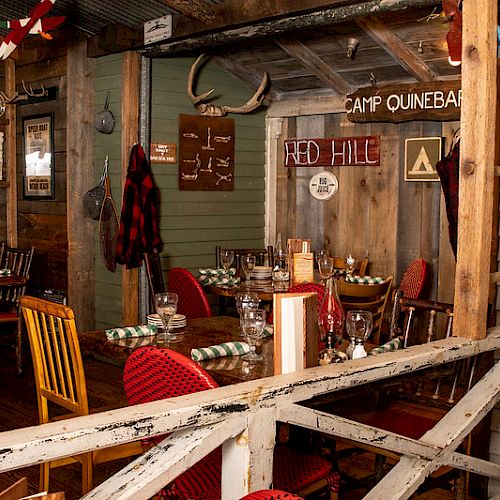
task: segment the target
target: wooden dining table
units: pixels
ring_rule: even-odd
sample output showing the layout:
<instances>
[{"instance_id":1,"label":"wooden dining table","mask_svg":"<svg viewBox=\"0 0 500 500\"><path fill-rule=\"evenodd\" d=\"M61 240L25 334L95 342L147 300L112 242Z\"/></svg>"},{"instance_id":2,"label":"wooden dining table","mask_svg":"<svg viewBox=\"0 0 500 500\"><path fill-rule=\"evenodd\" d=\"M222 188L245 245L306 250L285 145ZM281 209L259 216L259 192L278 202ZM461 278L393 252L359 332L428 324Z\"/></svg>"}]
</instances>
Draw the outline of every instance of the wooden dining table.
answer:
<instances>
[{"instance_id":1,"label":"wooden dining table","mask_svg":"<svg viewBox=\"0 0 500 500\"><path fill-rule=\"evenodd\" d=\"M27 283L27 278L22 276L14 275L7 275L5 276L0 276L0 286L18 286L23 285Z\"/></svg>"},{"instance_id":2,"label":"wooden dining table","mask_svg":"<svg viewBox=\"0 0 500 500\"><path fill-rule=\"evenodd\" d=\"M134 337L126 339L108 340L104 330L88 331L79 333L80 348L84 357L91 357L123 366L133 350L145 345L151 345L167 347L189 357L193 348L206 347L230 341L245 341L240 334L239 319L234 317L222 316L189 319L187 326L181 329L174 330L177 336L176 341L166 342L157 341L156 336L144 337ZM207 370L219 385L227 385L265 377L272 376L274 371L273 364L273 338L263 339L257 349L265 357L261 362L250 363L239 356L222 357L199 362L200 366Z\"/></svg>"}]
</instances>

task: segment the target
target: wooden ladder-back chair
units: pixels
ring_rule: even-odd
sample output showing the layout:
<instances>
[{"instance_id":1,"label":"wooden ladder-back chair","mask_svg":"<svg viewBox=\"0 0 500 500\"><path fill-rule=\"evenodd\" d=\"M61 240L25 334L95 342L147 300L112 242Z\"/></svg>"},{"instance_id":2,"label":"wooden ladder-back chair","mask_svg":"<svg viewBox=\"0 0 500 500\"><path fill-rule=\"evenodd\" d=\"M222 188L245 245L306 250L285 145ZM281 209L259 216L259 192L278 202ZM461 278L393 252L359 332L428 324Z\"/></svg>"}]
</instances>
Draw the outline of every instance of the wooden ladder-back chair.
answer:
<instances>
[{"instance_id":1,"label":"wooden ladder-back chair","mask_svg":"<svg viewBox=\"0 0 500 500\"><path fill-rule=\"evenodd\" d=\"M150 312L155 312L154 296L158 293L166 292L166 288L161 265L160 252L155 251L143 254L149 287L149 300Z\"/></svg>"},{"instance_id":2,"label":"wooden ladder-back chair","mask_svg":"<svg viewBox=\"0 0 500 500\"><path fill-rule=\"evenodd\" d=\"M274 267L274 253L273 246L268 246L265 248L232 248L217 246L215 248L215 260L217 268L223 268L220 257L220 251L223 249L234 250L234 262L230 265L236 269L237 276L244 277L244 274L241 267L241 257L249 254L256 256L256 266L267 266Z\"/></svg>"},{"instance_id":3,"label":"wooden ladder-back chair","mask_svg":"<svg viewBox=\"0 0 500 500\"><path fill-rule=\"evenodd\" d=\"M124 387L130 404L139 404L193 393L218 387L217 383L210 376L201 366L185 356L169 349L147 346L134 351L127 360L124 370ZM334 486L329 486L337 483L337 476L332 471L332 464L323 458L314 454L303 453L277 444L275 448L273 467L274 486L278 489L285 489L300 495L303 490L312 491L327 488L332 492L330 498L335 500L337 493ZM174 480L173 489L178 499L205 500L221 500L221 469L222 463L221 446L199 461L195 465Z\"/></svg>"},{"instance_id":4,"label":"wooden ladder-back chair","mask_svg":"<svg viewBox=\"0 0 500 500\"><path fill-rule=\"evenodd\" d=\"M360 411L346 404L343 411L348 418L414 439L418 439L436 424L472 386L475 379L480 377L478 366L479 357L474 357L434 367L392 380L382 384L376 394L372 394L376 408L369 408L365 403ZM453 304L401 297L399 301L404 315L402 341L403 347L445 338L451 336L453 320ZM454 481L455 498L463 498L465 494L467 476L462 472L443 468L430 477L420 491L449 486L450 481ZM356 448L376 453L374 480L379 481L384 472L386 458L397 459L398 455L389 451L358 443L349 442ZM463 444L464 452L470 452L471 441L470 435ZM438 325L443 325L442 331L438 333ZM438 321L439 315L443 315L443 321Z\"/></svg>"},{"instance_id":5,"label":"wooden ladder-back chair","mask_svg":"<svg viewBox=\"0 0 500 500\"><path fill-rule=\"evenodd\" d=\"M15 344L18 374L22 374L22 352L23 348L22 341L22 325L19 307L20 298L24 295L26 288L26 283L29 279L30 268L34 251L34 247L22 248L3 247L2 250L3 255L2 268L10 270L10 274L25 278L25 283L18 285L12 285L0 286L0 323L16 323L16 344Z\"/></svg>"},{"instance_id":6,"label":"wooden ladder-back chair","mask_svg":"<svg viewBox=\"0 0 500 500\"><path fill-rule=\"evenodd\" d=\"M392 286L393 276L389 276L380 284L369 284L349 283L342 279L339 280L339 297L345 312L352 310L368 310L372 312L373 316L373 328L370 340L378 345L380 338L380 332Z\"/></svg>"},{"instance_id":7,"label":"wooden ladder-back chair","mask_svg":"<svg viewBox=\"0 0 500 500\"><path fill-rule=\"evenodd\" d=\"M84 370L73 310L68 306L24 295L21 299L21 307L29 336L36 385L39 417L40 424L67 418L88 415L89 410ZM53 461L41 464L40 474L40 490L49 490L49 469L77 462L82 465L82 490L83 494L92 489L93 479L93 465L121 458L142 454L142 447L140 441ZM64 416L51 417L52 405L65 411Z\"/></svg>"},{"instance_id":8,"label":"wooden ladder-back chair","mask_svg":"<svg viewBox=\"0 0 500 500\"><path fill-rule=\"evenodd\" d=\"M251 493L243 497L241 500L303 500L302 497L297 496L293 494L278 490L260 490Z\"/></svg>"},{"instance_id":9,"label":"wooden ladder-back chair","mask_svg":"<svg viewBox=\"0 0 500 500\"><path fill-rule=\"evenodd\" d=\"M363 277L366 273L369 261L368 257L361 259L356 259L353 274ZM333 267L337 272L342 271L340 272L345 272L346 264L346 259L339 257L332 257L333 261Z\"/></svg>"},{"instance_id":10,"label":"wooden ladder-back chair","mask_svg":"<svg viewBox=\"0 0 500 500\"><path fill-rule=\"evenodd\" d=\"M189 319L201 317L212 317L212 312L207 298L203 289L194 276L187 269L179 268L172 268L168 273L168 291L178 295L178 300L177 313L185 315Z\"/></svg>"}]
</instances>

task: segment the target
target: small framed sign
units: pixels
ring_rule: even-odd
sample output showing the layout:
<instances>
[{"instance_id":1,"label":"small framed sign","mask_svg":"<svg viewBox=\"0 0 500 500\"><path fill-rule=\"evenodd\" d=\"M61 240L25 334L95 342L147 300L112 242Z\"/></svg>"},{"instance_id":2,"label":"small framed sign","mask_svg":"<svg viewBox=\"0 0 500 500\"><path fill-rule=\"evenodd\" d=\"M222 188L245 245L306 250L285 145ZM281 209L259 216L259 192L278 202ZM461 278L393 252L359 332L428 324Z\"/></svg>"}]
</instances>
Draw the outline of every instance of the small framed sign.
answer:
<instances>
[{"instance_id":1,"label":"small framed sign","mask_svg":"<svg viewBox=\"0 0 500 500\"><path fill-rule=\"evenodd\" d=\"M436 163L441 159L442 141L442 137L428 137L426 138L408 138L405 142L405 181L439 181L439 177L435 167Z\"/></svg>"},{"instance_id":2,"label":"small framed sign","mask_svg":"<svg viewBox=\"0 0 500 500\"><path fill-rule=\"evenodd\" d=\"M24 198L53 199L54 197L55 174L54 167L54 140L53 117L52 113L44 115L36 116L23 119L23 145L24 167L23 175L24 181Z\"/></svg>"},{"instance_id":3,"label":"small framed sign","mask_svg":"<svg viewBox=\"0 0 500 500\"><path fill-rule=\"evenodd\" d=\"M150 143L150 163L160 163L175 164L177 161L177 147L176 143L170 143L166 144L162 143Z\"/></svg>"}]
</instances>

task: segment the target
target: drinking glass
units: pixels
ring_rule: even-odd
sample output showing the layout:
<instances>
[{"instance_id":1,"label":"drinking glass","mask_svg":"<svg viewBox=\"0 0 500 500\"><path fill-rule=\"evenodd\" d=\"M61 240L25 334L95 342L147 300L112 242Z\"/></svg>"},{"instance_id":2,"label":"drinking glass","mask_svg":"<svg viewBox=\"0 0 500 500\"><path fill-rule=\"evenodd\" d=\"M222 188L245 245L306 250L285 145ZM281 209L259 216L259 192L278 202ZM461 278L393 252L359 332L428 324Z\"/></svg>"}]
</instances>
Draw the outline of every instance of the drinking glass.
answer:
<instances>
[{"instance_id":1,"label":"drinking glass","mask_svg":"<svg viewBox=\"0 0 500 500\"><path fill-rule=\"evenodd\" d=\"M256 345L263 333L266 323L266 311L262 309L251 310L245 309L242 313L242 327L246 340L250 347L250 352L242 356L242 359L252 362L262 360L264 357L256 352Z\"/></svg>"},{"instance_id":2,"label":"drinking glass","mask_svg":"<svg viewBox=\"0 0 500 500\"><path fill-rule=\"evenodd\" d=\"M241 257L241 266L244 273L247 286L251 285L250 284L250 279L251 273L255 266L256 262L256 256L249 254L246 255Z\"/></svg>"},{"instance_id":3,"label":"drinking glass","mask_svg":"<svg viewBox=\"0 0 500 500\"><path fill-rule=\"evenodd\" d=\"M318 265L318 270L319 268L319 261L322 257L327 256L328 256L328 253L323 248L321 249L316 250L315 255L316 261Z\"/></svg>"},{"instance_id":4,"label":"drinking glass","mask_svg":"<svg viewBox=\"0 0 500 500\"><path fill-rule=\"evenodd\" d=\"M326 255L324 255L318 259L318 269L324 284L326 284L326 280L332 275L333 269L333 259Z\"/></svg>"},{"instance_id":5,"label":"drinking glass","mask_svg":"<svg viewBox=\"0 0 500 500\"><path fill-rule=\"evenodd\" d=\"M371 334L373 326L373 317L371 311L361 310L352 310L348 311L346 319L346 326L347 332L350 338L361 338L364 342L368 339Z\"/></svg>"},{"instance_id":6,"label":"drinking glass","mask_svg":"<svg viewBox=\"0 0 500 500\"><path fill-rule=\"evenodd\" d=\"M234 252L233 250L225 249L221 249L220 254L220 259L224 269L225 273L225 277L228 278L229 276L229 269L234 259Z\"/></svg>"},{"instance_id":7,"label":"drinking glass","mask_svg":"<svg viewBox=\"0 0 500 500\"><path fill-rule=\"evenodd\" d=\"M176 335L170 332L170 327L173 316L176 315L178 299L178 295L174 293L159 293L155 295L155 302L156 310L160 317L164 328L164 333L160 333L156 336L158 340L176 340Z\"/></svg>"},{"instance_id":8,"label":"drinking glass","mask_svg":"<svg viewBox=\"0 0 500 500\"><path fill-rule=\"evenodd\" d=\"M242 315L244 310L257 310L259 305L260 300L258 294L254 292L244 292L236 295L236 306L238 313L240 317L240 326L243 336L242 321Z\"/></svg>"}]
</instances>

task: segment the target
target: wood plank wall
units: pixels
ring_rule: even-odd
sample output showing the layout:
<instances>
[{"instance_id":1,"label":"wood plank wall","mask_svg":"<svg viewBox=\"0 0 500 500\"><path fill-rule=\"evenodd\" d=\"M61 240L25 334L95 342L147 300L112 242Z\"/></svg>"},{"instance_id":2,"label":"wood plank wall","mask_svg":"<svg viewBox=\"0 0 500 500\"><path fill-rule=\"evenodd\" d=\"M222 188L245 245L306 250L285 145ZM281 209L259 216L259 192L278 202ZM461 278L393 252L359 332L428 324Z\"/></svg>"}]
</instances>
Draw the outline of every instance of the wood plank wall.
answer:
<instances>
[{"instance_id":1,"label":"wood plank wall","mask_svg":"<svg viewBox=\"0 0 500 500\"><path fill-rule=\"evenodd\" d=\"M29 40L19 53L19 59L16 63L16 86L20 87L22 81L38 89L42 82L45 87L58 86L58 96L56 100L23 105L17 104L17 187L18 209L18 247L35 246L35 253L32 264L31 281L33 286L58 289L67 291L67 269L68 247L66 224L66 89L67 83L66 72L67 64L66 37L63 33L51 43L50 54L44 48ZM54 116L55 156L55 198L51 200L24 200L23 195L23 181L22 174L24 162L22 156L22 132L23 118L52 112Z\"/></svg>"},{"instance_id":2,"label":"wood plank wall","mask_svg":"<svg viewBox=\"0 0 500 500\"><path fill-rule=\"evenodd\" d=\"M284 153L278 158L277 179L277 202L276 227L283 237L311 237L314 249L320 247L326 239L333 255L343 257L351 253L356 257L369 256L369 273L382 276L394 275L397 283L407 265L416 257L423 257L432 267L428 297L437 298L438 275L442 290L453 290L454 262L447 234L446 216L442 208L440 182L404 182L404 150L406 138L442 136L447 138L442 151L447 152L452 133L460 125L428 122L354 124L347 120L345 114L327 114L287 118L283 127L282 138L322 138L379 135L381 144L381 166L357 167L353 166L328 168L338 177L340 191L327 202L315 200L308 192L309 179L323 168L283 168ZM441 252L445 257L442 264L448 271L440 276ZM445 237L440 236L444 227L446 231Z\"/></svg>"},{"instance_id":3,"label":"wood plank wall","mask_svg":"<svg viewBox=\"0 0 500 500\"><path fill-rule=\"evenodd\" d=\"M197 276L199 267L213 266L215 262L215 246L219 244L235 247L264 247L265 175L265 112L263 110L247 115L232 115L236 122L235 187L234 192L179 192L177 180L178 164L152 164L153 175L160 190L160 230L164 246L161 254L164 270L177 266L188 268ZM178 115L196 113L186 93L187 77L193 58L155 59L152 66L152 97L151 142L178 143ZM120 161L121 111L121 56L100 57L95 63L95 111L102 110L107 90L111 92L110 108L115 116L116 126L111 135L96 134L95 182L97 183L106 154L110 154L110 170L112 194L119 213L121 209ZM121 284L119 271L112 273L106 270L101 262L96 234L96 328L121 324ZM254 93L210 60L199 75L198 89L216 88L215 93L221 96L216 103L232 105L241 104Z\"/></svg>"},{"instance_id":4,"label":"wood plank wall","mask_svg":"<svg viewBox=\"0 0 500 500\"><path fill-rule=\"evenodd\" d=\"M107 92L110 91L110 103L109 108L115 119L115 128L111 134L102 134L95 131L95 151L94 178L89 189L98 184L102 171L106 155L109 155L109 172L112 195L119 215L122 197L121 168L122 157L121 150L121 133L122 123L121 114L122 58L121 54L96 59L95 65L95 113L101 111L105 104ZM95 226L95 263L96 285L95 308L95 328L101 328L111 326L122 325L122 316L121 294L122 286L120 265L114 274L106 269L101 258L98 231L98 221L91 221Z\"/></svg>"},{"instance_id":5,"label":"wood plank wall","mask_svg":"<svg viewBox=\"0 0 500 500\"><path fill-rule=\"evenodd\" d=\"M245 115L234 114L229 116L235 120L236 133L235 168L235 190L231 192L178 191L177 164L153 164L152 169L161 193L160 225L163 242L162 263L165 269L178 266L188 268L197 276L199 267L215 265L214 246L219 245L240 248L264 247L265 177L265 108ZM196 114L186 92L186 81L193 58L154 59L152 71L152 117L151 142L178 143L178 114ZM199 93L215 87L216 104L242 105L254 92L210 60L199 73L197 87Z\"/></svg>"}]
</instances>

